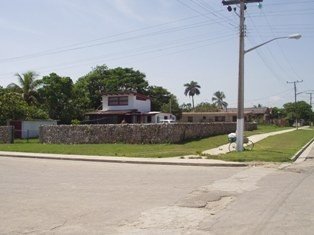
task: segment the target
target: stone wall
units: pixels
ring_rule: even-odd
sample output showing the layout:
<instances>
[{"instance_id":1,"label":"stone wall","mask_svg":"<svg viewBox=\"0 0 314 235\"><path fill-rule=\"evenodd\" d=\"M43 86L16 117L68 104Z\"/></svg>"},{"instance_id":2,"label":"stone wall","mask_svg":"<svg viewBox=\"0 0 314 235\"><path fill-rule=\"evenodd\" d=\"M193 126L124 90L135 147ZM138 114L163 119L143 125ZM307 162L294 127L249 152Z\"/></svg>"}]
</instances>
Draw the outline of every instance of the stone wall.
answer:
<instances>
[{"instance_id":1,"label":"stone wall","mask_svg":"<svg viewBox=\"0 0 314 235\"><path fill-rule=\"evenodd\" d=\"M180 143L187 140L202 138L222 134L227 134L235 131L236 127L236 123L209 123L205 124L189 123L178 123L174 124L118 124L96 125L70 125L48 126L40 126L40 134L39 138L41 143L70 144L89 144L112 143L148 144L169 143ZM256 124L246 124L246 130L253 130L257 128Z\"/></svg>"},{"instance_id":2,"label":"stone wall","mask_svg":"<svg viewBox=\"0 0 314 235\"><path fill-rule=\"evenodd\" d=\"M14 141L14 137L13 133L14 129L13 126L0 126L0 143L13 143Z\"/></svg>"}]
</instances>

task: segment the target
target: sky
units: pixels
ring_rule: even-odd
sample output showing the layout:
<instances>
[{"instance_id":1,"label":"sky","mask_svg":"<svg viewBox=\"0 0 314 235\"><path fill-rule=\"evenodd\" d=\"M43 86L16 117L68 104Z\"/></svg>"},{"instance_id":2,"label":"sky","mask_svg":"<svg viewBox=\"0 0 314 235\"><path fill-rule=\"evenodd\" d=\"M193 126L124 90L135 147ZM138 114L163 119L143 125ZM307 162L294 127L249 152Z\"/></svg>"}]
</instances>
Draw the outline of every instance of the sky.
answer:
<instances>
[{"instance_id":1,"label":"sky","mask_svg":"<svg viewBox=\"0 0 314 235\"><path fill-rule=\"evenodd\" d=\"M195 96L195 103L212 102L213 94L217 91L224 91L229 107L237 107L237 93L239 49L239 10L229 12L220 0L68 0L0 0L0 86L4 87L13 82L17 82L16 73L24 73L31 70L37 72L40 78L53 72L61 76L68 76L74 81L90 72L95 66L106 64L109 68L128 67L143 72L150 85L162 86L177 97L179 104L192 102L190 97L184 95L184 84L195 80L201 87L199 96ZM246 29L245 48L248 49L273 38L286 36L297 33L302 35L301 39L278 39L245 55L245 107L251 107L259 104L269 107L280 107L285 103L294 101L294 84L286 82L303 81L296 84L298 94L296 99L310 102L310 93L314 91L313 71L314 67L314 0L264 0L261 8L255 3L248 3L246 13Z\"/></svg>"}]
</instances>

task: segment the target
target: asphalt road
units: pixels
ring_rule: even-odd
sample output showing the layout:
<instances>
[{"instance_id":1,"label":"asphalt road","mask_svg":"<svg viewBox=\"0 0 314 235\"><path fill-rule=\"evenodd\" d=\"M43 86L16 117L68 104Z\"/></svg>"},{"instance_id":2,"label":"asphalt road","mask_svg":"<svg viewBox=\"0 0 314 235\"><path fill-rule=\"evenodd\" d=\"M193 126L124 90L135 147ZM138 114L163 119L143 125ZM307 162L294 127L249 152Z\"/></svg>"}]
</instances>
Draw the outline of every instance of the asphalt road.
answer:
<instances>
[{"instance_id":1,"label":"asphalt road","mask_svg":"<svg viewBox=\"0 0 314 235\"><path fill-rule=\"evenodd\" d=\"M134 223L141 217L142 213L157 208L173 205L188 194L202 186L224 178L241 171L241 168L226 168L204 167L145 165L97 163L89 162L66 161L10 158L0 157L0 234L108 234L129 233L133 228L127 225Z\"/></svg>"},{"instance_id":2,"label":"asphalt road","mask_svg":"<svg viewBox=\"0 0 314 235\"><path fill-rule=\"evenodd\" d=\"M307 160L301 163L279 168L278 165L268 165L256 167L231 168L143 165L61 161L51 160L0 158L0 234L197 234L314 234L314 159L314 149Z\"/></svg>"}]
</instances>

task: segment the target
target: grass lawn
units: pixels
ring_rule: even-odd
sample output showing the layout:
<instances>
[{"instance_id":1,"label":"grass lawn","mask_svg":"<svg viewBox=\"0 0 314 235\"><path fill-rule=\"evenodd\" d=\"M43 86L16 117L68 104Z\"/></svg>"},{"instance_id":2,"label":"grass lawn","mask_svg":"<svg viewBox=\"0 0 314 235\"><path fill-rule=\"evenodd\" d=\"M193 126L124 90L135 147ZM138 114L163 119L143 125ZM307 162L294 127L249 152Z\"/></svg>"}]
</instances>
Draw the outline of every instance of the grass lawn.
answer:
<instances>
[{"instance_id":1,"label":"grass lawn","mask_svg":"<svg viewBox=\"0 0 314 235\"><path fill-rule=\"evenodd\" d=\"M209 158L214 159L218 159L230 161L242 161L240 162L249 161L254 161L277 162L287 162L291 161L291 157L295 154L308 142L314 137L314 130L313 129L309 130L299 130L278 135L267 138L255 144L253 151L233 152L218 156L209 156Z\"/></svg>"},{"instance_id":2,"label":"grass lawn","mask_svg":"<svg viewBox=\"0 0 314 235\"><path fill-rule=\"evenodd\" d=\"M0 144L0 151L32 152L39 153L49 153L68 154L89 155L112 156L139 157L159 158L199 154L203 151L220 146L227 143L227 135L220 135L199 140L195 140L180 144L148 144L142 145L120 144L83 144L73 145L51 144L42 144L38 143L38 140L31 140L27 143L26 140L16 140L14 144ZM259 126L258 130L248 132L244 132L246 136L273 131L283 130L283 128L272 126Z\"/></svg>"},{"instance_id":3,"label":"grass lawn","mask_svg":"<svg viewBox=\"0 0 314 235\"><path fill-rule=\"evenodd\" d=\"M275 125L263 125L259 124L258 127L258 129L253 131L249 131L245 132L245 135L249 136L252 135L265 133L279 131L283 130L292 129L292 127L279 127Z\"/></svg>"},{"instance_id":4,"label":"grass lawn","mask_svg":"<svg viewBox=\"0 0 314 235\"><path fill-rule=\"evenodd\" d=\"M222 144L226 143L227 139L225 135L218 136L192 141L180 144L109 144L77 144L73 145L53 144L42 144L38 143L38 140L30 140L29 143L22 141L17 141L13 144L0 144L0 151L34 152L39 153L54 153L67 154L90 155L115 156L136 157L150 157L157 158L179 156L201 153L204 150L216 147Z\"/></svg>"}]
</instances>

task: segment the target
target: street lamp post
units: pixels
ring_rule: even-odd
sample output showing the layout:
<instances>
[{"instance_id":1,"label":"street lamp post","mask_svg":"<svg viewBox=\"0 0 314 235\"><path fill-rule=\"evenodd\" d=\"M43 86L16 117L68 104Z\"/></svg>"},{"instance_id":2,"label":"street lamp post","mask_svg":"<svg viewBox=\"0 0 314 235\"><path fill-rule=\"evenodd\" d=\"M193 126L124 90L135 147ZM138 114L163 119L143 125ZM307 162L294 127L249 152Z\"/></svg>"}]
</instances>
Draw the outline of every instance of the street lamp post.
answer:
<instances>
[{"instance_id":1,"label":"street lamp post","mask_svg":"<svg viewBox=\"0 0 314 235\"><path fill-rule=\"evenodd\" d=\"M239 67L238 88L238 96L237 125L236 150L239 151L243 151L243 147L244 127L244 56L245 54L258 48L273 41L281 39L300 39L302 35L298 34L293 34L288 36L278 37L272 39L258 45L247 50L244 50L244 34L243 29L240 33L240 48L239 63Z\"/></svg>"},{"instance_id":2,"label":"street lamp post","mask_svg":"<svg viewBox=\"0 0 314 235\"><path fill-rule=\"evenodd\" d=\"M239 44L239 60L238 83L238 104L237 115L236 138L236 151L243 151L244 127L244 56L245 54L258 48L275 40L282 39L300 39L302 35L298 34L294 34L289 36L281 37L277 37L260 44L247 50L244 49L245 27L245 23L244 25L245 19L244 15L245 7L245 3L256 2L262 2L262 0L224 0L222 4L227 5L240 4L240 15L239 13L240 20L240 24L239 31L240 29L239 37L240 35Z\"/></svg>"}]
</instances>

